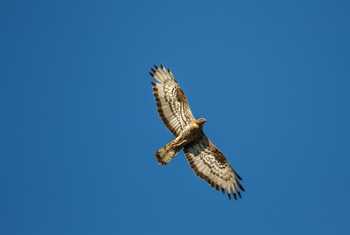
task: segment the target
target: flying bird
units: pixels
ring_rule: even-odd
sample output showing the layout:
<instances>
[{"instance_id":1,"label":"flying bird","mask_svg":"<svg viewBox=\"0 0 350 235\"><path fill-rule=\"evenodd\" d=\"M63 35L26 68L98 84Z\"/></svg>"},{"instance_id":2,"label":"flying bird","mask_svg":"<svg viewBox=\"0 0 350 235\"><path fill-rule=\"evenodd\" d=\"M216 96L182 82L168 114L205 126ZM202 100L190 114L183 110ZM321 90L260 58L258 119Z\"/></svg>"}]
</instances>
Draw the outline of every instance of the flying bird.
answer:
<instances>
[{"instance_id":1,"label":"flying bird","mask_svg":"<svg viewBox=\"0 0 350 235\"><path fill-rule=\"evenodd\" d=\"M150 74L153 79L152 83L153 93L155 97L159 115L169 130L174 134L175 138L163 147L158 150L155 155L158 162L162 165L166 165L176 156L179 151L183 150L187 160L195 174L207 182L217 190L227 194L229 199L234 198L234 199L241 198L241 192L245 190L240 182L242 179L229 163L222 152L210 141L203 131L203 127L206 122L205 118L196 119L192 113L187 98L170 70L162 65L151 68Z\"/></svg>"}]
</instances>

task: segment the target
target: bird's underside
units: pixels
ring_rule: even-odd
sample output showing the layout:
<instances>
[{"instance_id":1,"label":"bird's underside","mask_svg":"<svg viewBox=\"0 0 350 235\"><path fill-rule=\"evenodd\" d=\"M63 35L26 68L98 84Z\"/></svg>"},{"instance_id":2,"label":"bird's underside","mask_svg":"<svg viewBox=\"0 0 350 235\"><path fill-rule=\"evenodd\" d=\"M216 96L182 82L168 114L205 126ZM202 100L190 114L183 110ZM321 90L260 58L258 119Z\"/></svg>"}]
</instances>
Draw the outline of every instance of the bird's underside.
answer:
<instances>
[{"instance_id":1,"label":"bird's underside","mask_svg":"<svg viewBox=\"0 0 350 235\"><path fill-rule=\"evenodd\" d=\"M161 165L166 165L172 158L176 156L176 154L190 144L197 141L201 138L202 134L202 127L204 123L201 119L197 120L194 120L175 138L163 147L159 149L156 153L156 157L158 161Z\"/></svg>"},{"instance_id":2,"label":"bird's underside","mask_svg":"<svg viewBox=\"0 0 350 235\"><path fill-rule=\"evenodd\" d=\"M165 165L171 161L179 151L184 150L185 156L191 167L197 175L206 181L214 188L227 194L229 198L233 197L235 199L241 197L241 193L244 189L240 182L242 179L232 167L220 151L208 138L203 131L203 126L206 121L204 118L195 119L190 109L186 96L176 81L174 76L170 70L162 66L155 66L151 70L150 75L155 79L152 83L153 91L156 101L159 113L161 118L170 131L174 134L175 138L156 152L156 158L161 165Z\"/></svg>"}]
</instances>

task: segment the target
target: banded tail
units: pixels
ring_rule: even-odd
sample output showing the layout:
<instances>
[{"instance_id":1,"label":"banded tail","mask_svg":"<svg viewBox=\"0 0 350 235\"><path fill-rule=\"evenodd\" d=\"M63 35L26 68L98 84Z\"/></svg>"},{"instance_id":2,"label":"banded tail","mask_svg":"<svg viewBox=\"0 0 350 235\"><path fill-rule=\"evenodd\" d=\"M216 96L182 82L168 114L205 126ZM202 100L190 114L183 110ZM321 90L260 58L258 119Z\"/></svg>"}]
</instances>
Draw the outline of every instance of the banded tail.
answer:
<instances>
[{"instance_id":1,"label":"banded tail","mask_svg":"<svg viewBox=\"0 0 350 235\"><path fill-rule=\"evenodd\" d=\"M173 141L163 147L159 149L156 153L156 158L158 162L162 165L165 165L169 163L177 154L182 148L182 146L178 147L180 146L175 145Z\"/></svg>"}]
</instances>

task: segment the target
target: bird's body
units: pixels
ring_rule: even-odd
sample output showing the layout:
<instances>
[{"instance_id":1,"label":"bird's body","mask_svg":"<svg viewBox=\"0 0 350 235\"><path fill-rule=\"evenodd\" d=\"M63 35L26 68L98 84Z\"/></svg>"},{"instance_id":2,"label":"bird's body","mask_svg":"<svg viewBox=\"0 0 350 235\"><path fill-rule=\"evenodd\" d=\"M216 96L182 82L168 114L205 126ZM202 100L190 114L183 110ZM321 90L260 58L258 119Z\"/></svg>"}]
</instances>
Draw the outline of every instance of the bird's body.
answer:
<instances>
[{"instance_id":1,"label":"bird's body","mask_svg":"<svg viewBox=\"0 0 350 235\"><path fill-rule=\"evenodd\" d=\"M175 138L156 152L156 158L161 165L165 165L171 161L179 151L183 150L190 165L197 175L209 183L213 187L227 194L231 199L232 195L236 199L241 196L241 191L245 191L240 182L241 178L228 162L222 153L208 138L204 133L203 128L206 121L204 118L195 119L189 106L187 98L175 79L174 76L170 70L161 65L160 67L155 66L151 70L150 74L156 82L152 82L154 96L155 96L159 114L161 118L170 131L174 134Z\"/></svg>"},{"instance_id":2,"label":"bird's body","mask_svg":"<svg viewBox=\"0 0 350 235\"><path fill-rule=\"evenodd\" d=\"M156 154L157 159L160 164L164 165L168 163L172 158L176 156L177 153L185 147L201 138L202 134L203 134L202 129L204 123L199 118L198 120L194 120L187 126L185 128L176 138L163 147L158 150Z\"/></svg>"}]
</instances>

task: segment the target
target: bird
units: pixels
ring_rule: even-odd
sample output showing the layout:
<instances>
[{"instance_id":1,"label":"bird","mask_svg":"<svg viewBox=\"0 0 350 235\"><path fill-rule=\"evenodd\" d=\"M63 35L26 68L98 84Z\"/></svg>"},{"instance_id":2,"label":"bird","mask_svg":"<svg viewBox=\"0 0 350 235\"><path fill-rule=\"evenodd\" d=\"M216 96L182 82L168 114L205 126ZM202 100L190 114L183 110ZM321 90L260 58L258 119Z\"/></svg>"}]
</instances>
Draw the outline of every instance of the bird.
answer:
<instances>
[{"instance_id":1,"label":"bird","mask_svg":"<svg viewBox=\"0 0 350 235\"><path fill-rule=\"evenodd\" d=\"M229 199L237 199L242 197L241 194L245 190L241 183L242 179L230 164L223 154L204 133L203 128L207 121L204 117L196 119L192 113L188 100L171 70L163 65L155 65L151 68L149 73L152 78L151 84L157 107L158 112L161 119L165 125L174 135L174 139L156 151L155 155L156 159L160 165L165 166L182 150L183 150L188 163L198 177L204 180L215 189L222 192L227 195Z\"/></svg>"}]
</instances>

